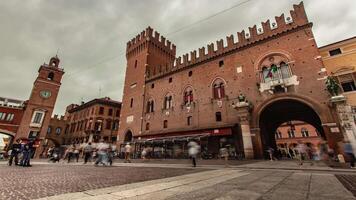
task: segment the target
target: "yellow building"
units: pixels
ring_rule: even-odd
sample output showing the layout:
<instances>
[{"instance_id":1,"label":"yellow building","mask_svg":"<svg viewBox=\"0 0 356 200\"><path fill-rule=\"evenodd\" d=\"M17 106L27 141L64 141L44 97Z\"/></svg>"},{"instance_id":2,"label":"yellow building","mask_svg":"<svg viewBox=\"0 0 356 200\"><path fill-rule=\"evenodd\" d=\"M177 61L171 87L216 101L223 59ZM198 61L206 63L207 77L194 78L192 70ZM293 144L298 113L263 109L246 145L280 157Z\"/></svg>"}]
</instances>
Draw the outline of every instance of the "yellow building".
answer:
<instances>
[{"instance_id":1,"label":"yellow building","mask_svg":"<svg viewBox=\"0 0 356 200\"><path fill-rule=\"evenodd\" d=\"M352 107L356 106L356 86L355 82L356 78L356 36L351 38L336 42L319 48L322 59L328 75L332 75L336 77L341 87L341 93L345 96L347 100L347 104L352 106Z\"/></svg>"}]
</instances>

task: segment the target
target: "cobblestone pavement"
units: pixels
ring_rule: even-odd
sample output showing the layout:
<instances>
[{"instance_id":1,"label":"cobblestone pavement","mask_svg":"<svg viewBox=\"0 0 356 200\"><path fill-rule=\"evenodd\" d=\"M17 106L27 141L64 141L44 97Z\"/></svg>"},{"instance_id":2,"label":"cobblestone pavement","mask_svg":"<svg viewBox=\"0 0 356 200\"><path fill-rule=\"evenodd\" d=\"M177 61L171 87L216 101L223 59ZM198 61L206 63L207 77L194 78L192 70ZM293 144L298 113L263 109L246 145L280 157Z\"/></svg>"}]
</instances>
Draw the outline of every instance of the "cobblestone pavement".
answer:
<instances>
[{"instance_id":1,"label":"cobblestone pavement","mask_svg":"<svg viewBox=\"0 0 356 200\"><path fill-rule=\"evenodd\" d=\"M169 177L196 172L203 171L203 169L194 169L154 168L116 167L97 167L90 165L75 165L49 164L35 165L29 168L17 167L10 167L3 164L0 167L0 199L3 200L9 199L13 200L18 199L24 200L29 199L33 199L66 193L78 192L88 190L143 181L162 178Z\"/></svg>"}]
</instances>

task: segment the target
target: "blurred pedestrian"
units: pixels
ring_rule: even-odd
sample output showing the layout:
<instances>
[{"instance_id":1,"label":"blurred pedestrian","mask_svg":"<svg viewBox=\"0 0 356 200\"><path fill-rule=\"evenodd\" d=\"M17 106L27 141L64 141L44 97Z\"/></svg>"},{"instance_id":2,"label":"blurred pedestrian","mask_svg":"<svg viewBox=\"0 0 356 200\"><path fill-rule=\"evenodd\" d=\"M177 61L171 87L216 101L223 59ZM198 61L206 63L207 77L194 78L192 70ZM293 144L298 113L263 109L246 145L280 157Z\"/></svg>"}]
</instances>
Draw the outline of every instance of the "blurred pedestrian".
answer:
<instances>
[{"instance_id":1,"label":"blurred pedestrian","mask_svg":"<svg viewBox=\"0 0 356 200\"><path fill-rule=\"evenodd\" d=\"M79 161L80 151L80 146L78 145L74 145L73 157L77 160L75 161L78 162Z\"/></svg>"},{"instance_id":2,"label":"blurred pedestrian","mask_svg":"<svg viewBox=\"0 0 356 200\"><path fill-rule=\"evenodd\" d=\"M274 159L274 149L272 147L268 147L267 151L269 155L270 161L273 161Z\"/></svg>"},{"instance_id":3,"label":"blurred pedestrian","mask_svg":"<svg viewBox=\"0 0 356 200\"><path fill-rule=\"evenodd\" d=\"M345 153L348 157L350 162L350 166L351 168L355 168L355 155L354 155L351 143L347 140L345 140L344 143L344 151Z\"/></svg>"},{"instance_id":4,"label":"blurred pedestrian","mask_svg":"<svg viewBox=\"0 0 356 200\"><path fill-rule=\"evenodd\" d=\"M225 165L227 168L228 164L228 159L229 155L228 150L226 147L223 147L219 149L221 158L223 158L225 162Z\"/></svg>"},{"instance_id":5,"label":"blurred pedestrian","mask_svg":"<svg viewBox=\"0 0 356 200\"><path fill-rule=\"evenodd\" d=\"M125 164L126 162L131 163L130 157L131 151L131 147L130 143L127 143L125 146Z\"/></svg>"},{"instance_id":6,"label":"blurred pedestrian","mask_svg":"<svg viewBox=\"0 0 356 200\"><path fill-rule=\"evenodd\" d=\"M68 162L69 164L71 160L74 155L75 145L73 144L69 146L67 150L67 154Z\"/></svg>"},{"instance_id":7,"label":"blurred pedestrian","mask_svg":"<svg viewBox=\"0 0 356 200\"><path fill-rule=\"evenodd\" d=\"M303 162L307 155L307 148L305 144L299 141L298 140L298 144L296 148L298 153L299 159L299 165L303 165Z\"/></svg>"},{"instance_id":8,"label":"blurred pedestrian","mask_svg":"<svg viewBox=\"0 0 356 200\"><path fill-rule=\"evenodd\" d=\"M102 138L96 148L97 149L97 153L98 157L95 163L96 166L100 163L104 165L104 166L108 165L108 158L107 156L108 146L104 141Z\"/></svg>"},{"instance_id":9,"label":"blurred pedestrian","mask_svg":"<svg viewBox=\"0 0 356 200\"><path fill-rule=\"evenodd\" d=\"M148 149L145 147L144 147L141 153L141 158L144 160L146 160L147 152L148 154Z\"/></svg>"},{"instance_id":10,"label":"blurred pedestrian","mask_svg":"<svg viewBox=\"0 0 356 200\"><path fill-rule=\"evenodd\" d=\"M93 152L93 148L91 144L91 142L90 142L85 146L83 152L84 150L84 163L85 165L88 161L89 159L91 163L91 156Z\"/></svg>"},{"instance_id":11,"label":"blurred pedestrian","mask_svg":"<svg viewBox=\"0 0 356 200\"><path fill-rule=\"evenodd\" d=\"M194 141L190 141L188 144L189 149L188 151L189 155L192 160L192 163L193 167L196 167L196 159L198 152L199 154L200 146Z\"/></svg>"}]
</instances>

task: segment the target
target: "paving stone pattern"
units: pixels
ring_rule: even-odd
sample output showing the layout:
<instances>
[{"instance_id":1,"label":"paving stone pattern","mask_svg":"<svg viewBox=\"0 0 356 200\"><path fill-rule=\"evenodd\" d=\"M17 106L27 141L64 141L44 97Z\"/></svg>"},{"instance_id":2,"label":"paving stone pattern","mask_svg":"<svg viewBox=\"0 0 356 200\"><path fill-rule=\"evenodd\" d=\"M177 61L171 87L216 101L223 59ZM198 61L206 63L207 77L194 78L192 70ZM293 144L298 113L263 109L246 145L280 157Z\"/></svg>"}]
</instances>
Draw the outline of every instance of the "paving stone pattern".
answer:
<instances>
[{"instance_id":1,"label":"paving stone pattern","mask_svg":"<svg viewBox=\"0 0 356 200\"><path fill-rule=\"evenodd\" d=\"M352 192L355 197L356 197L356 175L336 175L336 176L341 183L350 191Z\"/></svg>"},{"instance_id":2,"label":"paving stone pattern","mask_svg":"<svg viewBox=\"0 0 356 200\"><path fill-rule=\"evenodd\" d=\"M14 167L16 166L10 167L4 165L0 166L0 199L5 200L9 199L14 200L18 199L21 200L33 199L66 193L70 193L118 185L169 177L185 174L205 171L202 169L185 169L163 168L146 168L124 167L102 167L75 165L57 165L36 165L30 168Z\"/></svg>"}]
</instances>

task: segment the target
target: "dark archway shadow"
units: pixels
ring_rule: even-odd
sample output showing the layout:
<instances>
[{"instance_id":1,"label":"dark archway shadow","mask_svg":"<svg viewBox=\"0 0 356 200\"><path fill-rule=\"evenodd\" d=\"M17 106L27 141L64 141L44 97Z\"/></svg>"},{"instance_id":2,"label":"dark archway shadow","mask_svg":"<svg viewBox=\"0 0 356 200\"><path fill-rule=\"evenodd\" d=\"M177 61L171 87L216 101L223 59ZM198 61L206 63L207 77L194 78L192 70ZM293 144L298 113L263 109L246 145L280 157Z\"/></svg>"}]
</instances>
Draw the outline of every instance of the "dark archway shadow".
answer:
<instances>
[{"instance_id":1,"label":"dark archway shadow","mask_svg":"<svg viewBox=\"0 0 356 200\"><path fill-rule=\"evenodd\" d=\"M131 130L127 131L124 138L124 142L131 142L133 139L133 135L131 131L129 131Z\"/></svg>"},{"instance_id":2,"label":"dark archway shadow","mask_svg":"<svg viewBox=\"0 0 356 200\"><path fill-rule=\"evenodd\" d=\"M302 102L296 100L286 99L282 99L284 100L279 100L267 105L261 113L259 120L260 127L261 133L261 138L264 154L266 154L266 149L269 147L276 149L275 133L277 129L282 123L295 120L302 121L306 122L315 127L318 132L323 139L326 139L325 135L320 118L316 112L309 106Z\"/></svg>"}]
</instances>

